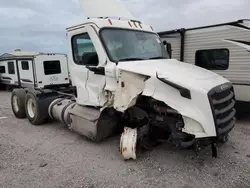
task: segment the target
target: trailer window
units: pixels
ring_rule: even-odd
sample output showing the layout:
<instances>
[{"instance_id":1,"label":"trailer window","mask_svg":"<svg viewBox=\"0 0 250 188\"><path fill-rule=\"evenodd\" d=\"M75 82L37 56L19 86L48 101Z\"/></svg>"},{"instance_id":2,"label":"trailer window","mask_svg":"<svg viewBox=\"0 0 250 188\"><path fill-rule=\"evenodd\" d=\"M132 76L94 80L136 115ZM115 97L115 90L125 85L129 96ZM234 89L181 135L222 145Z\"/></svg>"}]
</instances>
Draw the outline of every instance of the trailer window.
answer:
<instances>
[{"instance_id":1,"label":"trailer window","mask_svg":"<svg viewBox=\"0 0 250 188\"><path fill-rule=\"evenodd\" d=\"M86 61L83 60L83 56L89 54L93 54L97 51L96 50L92 42L88 33L84 33L82 34L73 36L72 40L73 58L75 63L79 65L86 65ZM94 65L92 66L98 65L98 62L94 62L94 63L90 65Z\"/></svg>"},{"instance_id":2,"label":"trailer window","mask_svg":"<svg viewBox=\"0 0 250 188\"><path fill-rule=\"evenodd\" d=\"M29 62L27 61L22 61L21 64L23 70L29 70Z\"/></svg>"},{"instance_id":3,"label":"trailer window","mask_svg":"<svg viewBox=\"0 0 250 188\"><path fill-rule=\"evenodd\" d=\"M0 73L5 73L5 66L0 66Z\"/></svg>"},{"instance_id":4,"label":"trailer window","mask_svg":"<svg viewBox=\"0 0 250 188\"><path fill-rule=\"evenodd\" d=\"M15 71L14 62L8 62L8 73L11 74L15 74Z\"/></svg>"},{"instance_id":5,"label":"trailer window","mask_svg":"<svg viewBox=\"0 0 250 188\"><path fill-rule=\"evenodd\" d=\"M44 71L45 75L58 74L62 73L61 72L61 70L60 61L56 60L57 61L44 61L43 63L44 67Z\"/></svg>"},{"instance_id":6,"label":"trailer window","mask_svg":"<svg viewBox=\"0 0 250 188\"><path fill-rule=\"evenodd\" d=\"M228 69L229 65L229 50L227 49L210 49L208 50L198 50L196 53L195 64L200 67L210 70L224 70Z\"/></svg>"}]
</instances>

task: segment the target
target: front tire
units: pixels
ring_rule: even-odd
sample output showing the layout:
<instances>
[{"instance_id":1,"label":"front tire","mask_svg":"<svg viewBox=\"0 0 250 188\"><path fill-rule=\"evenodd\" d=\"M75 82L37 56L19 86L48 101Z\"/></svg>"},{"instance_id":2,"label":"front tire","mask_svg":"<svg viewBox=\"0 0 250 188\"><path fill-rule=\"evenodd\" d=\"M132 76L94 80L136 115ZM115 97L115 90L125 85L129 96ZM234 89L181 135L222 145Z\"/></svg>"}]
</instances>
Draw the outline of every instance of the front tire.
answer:
<instances>
[{"instance_id":1,"label":"front tire","mask_svg":"<svg viewBox=\"0 0 250 188\"><path fill-rule=\"evenodd\" d=\"M219 139L219 142L222 144L224 144L228 142L229 138L229 134L227 134L225 135Z\"/></svg>"},{"instance_id":2,"label":"front tire","mask_svg":"<svg viewBox=\"0 0 250 188\"><path fill-rule=\"evenodd\" d=\"M25 99L26 93L24 89L15 89L12 91L11 100L11 104L12 110L15 116L18 118L23 119L21 118L26 118L25 105Z\"/></svg>"},{"instance_id":3,"label":"front tire","mask_svg":"<svg viewBox=\"0 0 250 188\"><path fill-rule=\"evenodd\" d=\"M32 90L28 92L25 99L25 109L27 117L31 124L35 125L39 125L43 124L47 122L49 117L48 114L48 109L46 109L47 104L42 102L44 101L38 98L36 94L36 91Z\"/></svg>"}]
</instances>

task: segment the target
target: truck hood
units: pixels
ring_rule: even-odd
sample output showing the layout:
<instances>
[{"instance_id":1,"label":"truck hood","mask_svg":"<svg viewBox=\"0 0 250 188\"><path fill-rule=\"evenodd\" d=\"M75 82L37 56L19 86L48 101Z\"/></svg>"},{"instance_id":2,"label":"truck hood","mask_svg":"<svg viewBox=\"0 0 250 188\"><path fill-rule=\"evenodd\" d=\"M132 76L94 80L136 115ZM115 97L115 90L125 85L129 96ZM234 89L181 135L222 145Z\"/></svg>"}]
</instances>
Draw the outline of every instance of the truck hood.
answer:
<instances>
[{"instance_id":1,"label":"truck hood","mask_svg":"<svg viewBox=\"0 0 250 188\"><path fill-rule=\"evenodd\" d=\"M202 88L206 90L209 90L215 86L229 81L221 76L213 72L199 67L188 63L184 63L174 59L161 59L157 60L148 60L119 62L117 68L122 71L126 71L135 73L152 77L156 77L156 72L159 77L163 78L170 81L183 86L188 86L198 88L196 87Z\"/></svg>"}]
</instances>

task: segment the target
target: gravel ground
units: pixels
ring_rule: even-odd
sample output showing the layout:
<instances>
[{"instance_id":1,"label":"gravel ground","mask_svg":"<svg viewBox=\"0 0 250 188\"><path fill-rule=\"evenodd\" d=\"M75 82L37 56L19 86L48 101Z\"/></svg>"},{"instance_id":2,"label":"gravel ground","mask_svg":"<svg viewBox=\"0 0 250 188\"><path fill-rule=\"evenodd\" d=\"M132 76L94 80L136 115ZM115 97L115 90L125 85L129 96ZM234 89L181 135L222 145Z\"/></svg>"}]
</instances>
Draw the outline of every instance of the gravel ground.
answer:
<instances>
[{"instance_id":1,"label":"gravel ground","mask_svg":"<svg viewBox=\"0 0 250 188\"><path fill-rule=\"evenodd\" d=\"M75 133L65 129L58 123L50 123L42 126L36 127L28 123L27 119L23 120L14 118L10 105L10 93L0 91L0 182L0 187L17 188L54 187L52 188L89 187L159 187L188 188L214 187L245 188L250 187L250 124L249 126L250 118L239 121L230 136L228 143L219 149L219 157L216 159L211 158L211 153L209 148L201 153L198 159L192 151L181 150L167 145L162 145L156 148L152 151L141 154L136 161L123 161L118 151L119 137L112 138L100 144L97 144L87 141L82 137ZM7 119L1 119L4 115Z\"/></svg>"}]
</instances>

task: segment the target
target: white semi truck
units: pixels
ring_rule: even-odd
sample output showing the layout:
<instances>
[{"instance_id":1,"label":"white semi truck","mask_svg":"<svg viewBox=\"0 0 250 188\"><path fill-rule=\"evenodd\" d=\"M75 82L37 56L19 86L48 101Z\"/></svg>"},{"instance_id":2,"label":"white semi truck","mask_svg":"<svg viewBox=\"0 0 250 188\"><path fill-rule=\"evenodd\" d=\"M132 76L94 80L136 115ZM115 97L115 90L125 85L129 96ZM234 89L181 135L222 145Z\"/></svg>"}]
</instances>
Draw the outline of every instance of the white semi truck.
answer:
<instances>
[{"instance_id":1,"label":"white semi truck","mask_svg":"<svg viewBox=\"0 0 250 188\"><path fill-rule=\"evenodd\" d=\"M117 133L121 133L120 146L120 151L124 159L136 159L137 146L151 147L156 143L168 141L182 148L194 147L197 151L204 146L212 145L213 157L217 154L217 144L226 142L229 134L235 124L235 100L233 86L228 80L217 74L205 69L169 58L168 54L160 37L151 27L135 19L121 3L113 0L104 1L98 0L81 0L85 13L89 17L84 23L67 28L68 49L68 60L72 86L71 95L47 89L17 89L12 92L12 99L17 97L18 101L12 100L13 111L17 118L27 117L31 124L38 125L45 123L50 118L61 121L67 127L93 141L100 141Z\"/></svg>"}]
</instances>

